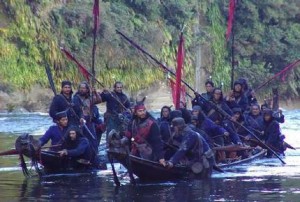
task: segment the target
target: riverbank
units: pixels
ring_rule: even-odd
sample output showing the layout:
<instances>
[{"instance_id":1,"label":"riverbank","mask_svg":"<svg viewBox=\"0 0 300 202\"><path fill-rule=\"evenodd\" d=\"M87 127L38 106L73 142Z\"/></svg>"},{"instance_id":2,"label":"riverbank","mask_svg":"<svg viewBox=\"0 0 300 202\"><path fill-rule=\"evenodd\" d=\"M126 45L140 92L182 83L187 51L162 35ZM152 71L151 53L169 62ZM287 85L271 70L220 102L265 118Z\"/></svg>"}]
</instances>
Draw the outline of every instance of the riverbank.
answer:
<instances>
[{"instance_id":1,"label":"riverbank","mask_svg":"<svg viewBox=\"0 0 300 202\"><path fill-rule=\"evenodd\" d=\"M36 85L31 91L27 92L17 91L19 92L7 93L0 90L0 112L47 112L53 97L53 92L49 89L42 88ZM159 83L155 85L139 92L132 97L139 100L145 96L147 97L145 102L147 109L152 110L160 110L161 107L165 105L169 106L173 105L171 93L169 87L164 83ZM280 107L284 109L300 109L300 99L296 100L280 100ZM105 111L105 103L99 105L100 111L103 112Z\"/></svg>"}]
</instances>

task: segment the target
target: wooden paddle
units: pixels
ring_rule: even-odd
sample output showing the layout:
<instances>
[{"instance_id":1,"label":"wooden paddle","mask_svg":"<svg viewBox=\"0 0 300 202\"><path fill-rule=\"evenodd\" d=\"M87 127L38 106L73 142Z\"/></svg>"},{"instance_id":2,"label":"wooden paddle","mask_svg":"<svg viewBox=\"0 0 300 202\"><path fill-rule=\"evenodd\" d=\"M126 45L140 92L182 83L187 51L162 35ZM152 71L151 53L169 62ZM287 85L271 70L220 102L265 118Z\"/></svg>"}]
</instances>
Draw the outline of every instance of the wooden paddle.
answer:
<instances>
[{"instance_id":1,"label":"wooden paddle","mask_svg":"<svg viewBox=\"0 0 300 202\"><path fill-rule=\"evenodd\" d=\"M17 150L15 149L11 149L9 150L5 150L7 151L0 152L0 156L15 155L19 154Z\"/></svg>"},{"instance_id":2,"label":"wooden paddle","mask_svg":"<svg viewBox=\"0 0 300 202\"><path fill-rule=\"evenodd\" d=\"M241 151L254 149L254 147L245 146L239 145L227 145L225 146L215 147L211 148L216 151L221 151L232 152Z\"/></svg>"}]
</instances>

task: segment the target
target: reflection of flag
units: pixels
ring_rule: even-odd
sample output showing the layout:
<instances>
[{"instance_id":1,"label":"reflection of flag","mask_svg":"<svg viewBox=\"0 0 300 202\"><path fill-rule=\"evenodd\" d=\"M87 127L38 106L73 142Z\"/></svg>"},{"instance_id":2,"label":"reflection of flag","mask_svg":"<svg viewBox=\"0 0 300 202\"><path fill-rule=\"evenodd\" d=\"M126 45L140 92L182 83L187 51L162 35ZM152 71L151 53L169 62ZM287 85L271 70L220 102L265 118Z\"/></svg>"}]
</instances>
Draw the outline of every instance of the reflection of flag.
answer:
<instances>
[{"instance_id":1,"label":"reflection of flag","mask_svg":"<svg viewBox=\"0 0 300 202\"><path fill-rule=\"evenodd\" d=\"M236 3L235 1L237 0L230 0L229 4L228 17L227 23L226 38L227 42L229 38L232 31L233 23L234 19L234 15Z\"/></svg>"},{"instance_id":2,"label":"reflection of flag","mask_svg":"<svg viewBox=\"0 0 300 202\"><path fill-rule=\"evenodd\" d=\"M176 74L175 91L175 108L178 109L180 108L181 88L182 89L181 81L183 68L184 60L184 42L183 33L181 33L180 37L179 46L178 44L177 59L177 65Z\"/></svg>"},{"instance_id":3,"label":"reflection of flag","mask_svg":"<svg viewBox=\"0 0 300 202\"><path fill-rule=\"evenodd\" d=\"M63 48L61 48L61 51L64 52L64 53L69 60L70 58L70 60L75 62L76 63L78 68L79 68L79 70L87 81L88 81L90 80L89 76L90 78L90 74L86 68L78 62L76 58L69 52Z\"/></svg>"}]
</instances>

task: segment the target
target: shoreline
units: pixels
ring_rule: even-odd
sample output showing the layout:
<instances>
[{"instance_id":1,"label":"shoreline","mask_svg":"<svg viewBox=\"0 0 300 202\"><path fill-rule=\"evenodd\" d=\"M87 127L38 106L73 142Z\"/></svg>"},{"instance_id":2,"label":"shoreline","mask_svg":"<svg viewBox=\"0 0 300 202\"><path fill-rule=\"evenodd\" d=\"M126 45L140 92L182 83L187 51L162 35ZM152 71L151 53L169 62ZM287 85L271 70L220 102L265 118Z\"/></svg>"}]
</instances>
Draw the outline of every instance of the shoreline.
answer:
<instances>
[{"instance_id":1,"label":"shoreline","mask_svg":"<svg viewBox=\"0 0 300 202\"><path fill-rule=\"evenodd\" d=\"M7 93L0 90L0 113L19 112L33 112L48 113L49 107L51 103L53 97L53 93L51 89L43 88L36 86L30 91L25 93L20 91L19 92ZM141 98L146 97L145 104L148 110L152 110L155 111L159 110L164 106L172 106L172 96L168 86L164 83L159 83L155 85L144 90L139 91L132 99L138 100L143 99ZM285 110L289 110L300 109L300 98L296 100L280 100L280 108ZM105 102L98 105L101 112L106 112ZM187 101L190 102L190 100Z\"/></svg>"}]
</instances>

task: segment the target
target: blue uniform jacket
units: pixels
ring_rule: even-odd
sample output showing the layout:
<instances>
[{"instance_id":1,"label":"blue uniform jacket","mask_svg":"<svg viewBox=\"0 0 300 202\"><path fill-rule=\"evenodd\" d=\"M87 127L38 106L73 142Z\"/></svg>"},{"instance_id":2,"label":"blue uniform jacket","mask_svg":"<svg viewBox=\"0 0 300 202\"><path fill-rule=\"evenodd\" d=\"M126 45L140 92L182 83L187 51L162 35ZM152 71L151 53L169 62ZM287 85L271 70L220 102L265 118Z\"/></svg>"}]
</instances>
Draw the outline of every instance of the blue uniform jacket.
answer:
<instances>
[{"instance_id":1,"label":"blue uniform jacket","mask_svg":"<svg viewBox=\"0 0 300 202\"><path fill-rule=\"evenodd\" d=\"M43 136L39 139L41 146L45 145L50 139L51 141L51 145L56 145L62 143L64 139L64 136L67 130L67 128L62 129L57 125L52 125L54 126L50 126L49 128Z\"/></svg>"},{"instance_id":2,"label":"blue uniform jacket","mask_svg":"<svg viewBox=\"0 0 300 202\"><path fill-rule=\"evenodd\" d=\"M179 148L176 152L171 158L170 160L174 165L176 164L185 157L188 157L189 161L196 161L200 159L200 155L209 150L209 147L205 140L198 134L191 129L190 127L186 127L183 132L182 136L182 140L179 146ZM201 147L199 147L199 141L201 141ZM189 155L186 154L190 153L189 154Z\"/></svg>"},{"instance_id":3,"label":"blue uniform jacket","mask_svg":"<svg viewBox=\"0 0 300 202\"><path fill-rule=\"evenodd\" d=\"M127 109L130 107L130 103L127 97L124 93L120 93L114 92L109 93L105 91L100 94L102 102L106 102L106 106L107 112L114 114L117 113L121 113L125 110L118 101L120 101Z\"/></svg>"},{"instance_id":4,"label":"blue uniform jacket","mask_svg":"<svg viewBox=\"0 0 300 202\"><path fill-rule=\"evenodd\" d=\"M78 158L86 159L87 160L91 160L92 151L91 150L89 142L87 138L86 138L81 137L77 139L76 142L73 146L73 147L68 148L68 147L66 148L68 153L67 157L68 156ZM70 139L69 141L71 141Z\"/></svg>"}]
</instances>

